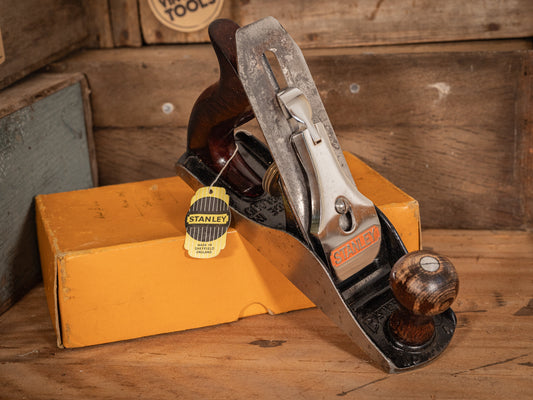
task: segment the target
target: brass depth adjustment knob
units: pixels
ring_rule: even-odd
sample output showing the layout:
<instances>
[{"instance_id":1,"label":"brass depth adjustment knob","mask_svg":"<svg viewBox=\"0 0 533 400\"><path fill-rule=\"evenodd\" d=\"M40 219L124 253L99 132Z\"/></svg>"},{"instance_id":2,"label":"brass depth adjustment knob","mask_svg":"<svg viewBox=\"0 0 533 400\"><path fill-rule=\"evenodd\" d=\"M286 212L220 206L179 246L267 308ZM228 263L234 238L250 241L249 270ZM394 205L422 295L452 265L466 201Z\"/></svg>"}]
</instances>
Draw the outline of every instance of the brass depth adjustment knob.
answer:
<instances>
[{"instance_id":1,"label":"brass depth adjustment knob","mask_svg":"<svg viewBox=\"0 0 533 400\"><path fill-rule=\"evenodd\" d=\"M395 340L404 345L417 347L422 346L431 340L435 331L434 316L446 311L451 305L457 296L459 285L458 277L455 268L449 259L443 256L425 251L416 251L401 257L392 268L390 276L390 284L394 295L401 306L391 316L389 320L389 330Z\"/></svg>"}]
</instances>

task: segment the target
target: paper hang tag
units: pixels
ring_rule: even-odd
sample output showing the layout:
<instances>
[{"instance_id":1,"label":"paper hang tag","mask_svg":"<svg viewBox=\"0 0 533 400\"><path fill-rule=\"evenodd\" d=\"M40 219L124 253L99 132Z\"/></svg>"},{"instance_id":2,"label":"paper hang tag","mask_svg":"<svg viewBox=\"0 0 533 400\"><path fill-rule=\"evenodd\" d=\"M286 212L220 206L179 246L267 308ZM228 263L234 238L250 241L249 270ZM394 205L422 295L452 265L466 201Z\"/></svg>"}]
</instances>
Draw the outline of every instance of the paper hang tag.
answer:
<instances>
[{"instance_id":1,"label":"paper hang tag","mask_svg":"<svg viewBox=\"0 0 533 400\"><path fill-rule=\"evenodd\" d=\"M224 188L216 187L202 187L195 194L191 200L190 207L186 216L185 224L186 230L186 236L184 246L190 256L194 258L211 258L217 256L226 244L226 235L230 224L231 216L229 205L229 198Z\"/></svg>"}]
</instances>

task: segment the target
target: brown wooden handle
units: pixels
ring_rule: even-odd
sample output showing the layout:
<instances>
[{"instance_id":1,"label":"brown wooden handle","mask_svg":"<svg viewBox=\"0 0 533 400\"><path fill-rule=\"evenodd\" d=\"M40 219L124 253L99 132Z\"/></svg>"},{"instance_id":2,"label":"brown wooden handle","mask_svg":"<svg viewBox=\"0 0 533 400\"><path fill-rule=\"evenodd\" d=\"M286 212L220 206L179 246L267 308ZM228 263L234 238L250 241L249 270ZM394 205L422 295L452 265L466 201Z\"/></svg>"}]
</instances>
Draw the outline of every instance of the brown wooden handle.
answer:
<instances>
[{"instance_id":1,"label":"brown wooden handle","mask_svg":"<svg viewBox=\"0 0 533 400\"><path fill-rule=\"evenodd\" d=\"M209 27L209 35L220 65L220 76L219 81L207 88L200 96L195 103L189 120L187 145L189 150L194 152L212 169L218 173L226 164L236 150L234 135L234 129L253 118L254 115L237 73L237 63L235 34L239 26L235 22L225 19L213 21ZM253 197L262 194L261 179L248 165L238 152L225 169L222 175L227 182L238 192L244 195Z\"/></svg>"},{"instance_id":2,"label":"brown wooden handle","mask_svg":"<svg viewBox=\"0 0 533 400\"><path fill-rule=\"evenodd\" d=\"M391 287L399 303L414 314L430 316L442 313L451 306L457 295L459 286L458 276L454 267L449 259L441 255L424 251L418 251L407 254L397 261L392 269L390 277Z\"/></svg>"},{"instance_id":3,"label":"brown wooden handle","mask_svg":"<svg viewBox=\"0 0 533 400\"><path fill-rule=\"evenodd\" d=\"M408 345L419 346L429 341L433 336L435 328L432 316L439 314L447 310L456 298L459 287L458 277L455 268L449 259L437 254L424 251L417 251L401 257L392 268L390 276L390 284L394 295L401 306L399 310L393 313L389 321L389 328L394 337L401 342Z\"/></svg>"}]
</instances>

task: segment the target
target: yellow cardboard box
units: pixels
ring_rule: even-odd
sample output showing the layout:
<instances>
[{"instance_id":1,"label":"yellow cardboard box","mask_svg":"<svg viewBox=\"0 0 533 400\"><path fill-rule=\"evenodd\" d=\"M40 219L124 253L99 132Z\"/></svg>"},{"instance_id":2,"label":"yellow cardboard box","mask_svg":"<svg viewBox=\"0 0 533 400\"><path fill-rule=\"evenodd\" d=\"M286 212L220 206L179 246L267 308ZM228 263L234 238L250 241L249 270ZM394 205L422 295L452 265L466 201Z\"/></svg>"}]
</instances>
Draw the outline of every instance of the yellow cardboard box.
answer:
<instances>
[{"instance_id":1,"label":"yellow cardboard box","mask_svg":"<svg viewBox=\"0 0 533 400\"><path fill-rule=\"evenodd\" d=\"M44 283L48 305L60 347L79 347L223 323L266 312L279 313L314 306L311 302L298 290L264 257L231 227L228 232L226 249L216 258L204 260L190 258L184 249L185 217L193 191L178 177L173 177L63 193L36 196L36 217ZM396 227L409 250L418 249L420 244L418 203L353 156L346 154L348 163L360 190L380 207Z\"/></svg>"}]
</instances>

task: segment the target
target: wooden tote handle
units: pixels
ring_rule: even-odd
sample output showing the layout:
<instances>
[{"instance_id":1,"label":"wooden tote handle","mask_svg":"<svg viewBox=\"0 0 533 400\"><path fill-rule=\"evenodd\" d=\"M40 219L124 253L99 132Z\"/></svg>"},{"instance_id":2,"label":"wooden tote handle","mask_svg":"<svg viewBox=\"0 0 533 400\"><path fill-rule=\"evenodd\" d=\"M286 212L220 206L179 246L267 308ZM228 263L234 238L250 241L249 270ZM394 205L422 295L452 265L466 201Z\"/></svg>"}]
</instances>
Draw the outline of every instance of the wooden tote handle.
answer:
<instances>
[{"instance_id":1,"label":"wooden tote handle","mask_svg":"<svg viewBox=\"0 0 533 400\"><path fill-rule=\"evenodd\" d=\"M236 150L234 135L234 129L253 118L254 114L238 76L235 34L239 26L235 22L225 19L219 19L209 25L209 35L219 63L220 71L219 81L207 88L200 96L195 103L189 120L187 145L188 149L196 153L202 161L217 173L221 171ZM223 179L238 192L246 196L253 197L260 195L263 191L261 184L261 178L250 168L241 155L237 152L225 169L222 175Z\"/></svg>"}]
</instances>

